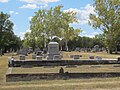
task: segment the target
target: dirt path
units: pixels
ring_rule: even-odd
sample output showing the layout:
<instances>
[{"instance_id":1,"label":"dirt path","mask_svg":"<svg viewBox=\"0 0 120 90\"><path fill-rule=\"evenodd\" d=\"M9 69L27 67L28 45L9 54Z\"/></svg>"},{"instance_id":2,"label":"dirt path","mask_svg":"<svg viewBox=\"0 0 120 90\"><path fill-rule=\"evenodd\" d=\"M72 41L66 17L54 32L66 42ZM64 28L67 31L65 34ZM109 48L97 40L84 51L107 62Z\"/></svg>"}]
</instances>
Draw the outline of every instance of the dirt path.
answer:
<instances>
[{"instance_id":1,"label":"dirt path","mask_svg":"<svg viewBox=\"0 0 120 90\"><path fill-rule=\"evenodd\" d=\"M120 84L120 81L115 81L111 82L107 81L106 82L102 82L98 81L100 82L90 82L76 83L69 83L55 84L56 83L52 84L29 84L23 85L25 84L21 85L12 85L6 86L2 85L1 88L2 89L7 89L18 88L22 88L27 87L29 88L32 87L30 88L35 87L54 87L67 86L74 86L78 85L76 86L81 85L95 85L99 84L97 85L111 84L116 84L114 83ZM119 89L120 90L120 86Z\"/></svg>"}]
</instances>

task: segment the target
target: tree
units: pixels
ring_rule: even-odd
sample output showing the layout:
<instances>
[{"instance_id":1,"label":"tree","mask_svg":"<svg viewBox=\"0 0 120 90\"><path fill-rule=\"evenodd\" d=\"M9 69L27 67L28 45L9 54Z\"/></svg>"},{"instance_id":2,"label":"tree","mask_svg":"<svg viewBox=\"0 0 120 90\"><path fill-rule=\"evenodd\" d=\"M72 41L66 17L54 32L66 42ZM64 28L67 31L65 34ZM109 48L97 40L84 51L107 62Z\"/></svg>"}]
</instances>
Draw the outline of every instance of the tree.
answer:
<instances>
[{"instance_id":1,"label":"tree","mask_svg":"<svg viewBox=\"0 0 120 90\"><path fill-rule=\"evenodd\" d=\"M55 36L66 40L66 47L67 45L67 41L71 39L79 34L80 30L78 29L75 30L74 28L69 26L70 23L77 22L77 20L75 16L75 13L73 12L65 12L61 11L62 6L63 7L62 5L59 5L54 8L50 8L50 10L38 10L38 12L35 12L35 17L34 15L30 22L31 26L30 24L31 33L30 35L32 34L34 37L33 38L37 37L35 38L39 39L42 43L42 41L47 42L49 41L46 41L50 39L51 41ZM46 48L46 43L44 43L44 44Z\"/></svg>"},{"instance_id":2,"label":"tree","mask_svg":"<svg viewBox=\"0 0 120 90\"><path fill-rule=\"evenodd\" d=\"M4 53L5 52L8 50L12 49L13 51L13 49L16 50L19 48L22 43L20 38L15 35L13 31L13 26L14 26L13 22L9 19L10 17L10 15L9 14L5 14L2 12L0 12L0 49L2 49Z\"/></svg>"},{"instance_id":3,"label":"tree","mask_svg":"<svg viewBox=\"0 0 120 90\"><path fill-rule=\"evenodd\" d=\"M105 36L105 40L107 48L108 46L109 53L113 53L111 52L115 49L118 42L118 39L120 35L119 31L120 33L120 8L119 4L120 4L119 0L95 0L94 5L95 10L96 14L90 14L90 20L89 22L92 27L96 29L98 28L103 31L103 32Z\"/></svg>"},{"instance_id":4,"label":"tree","mask_svg":"<svg viewBox=\"0 0 120 90\"><path fill-rule=\"evenodd\" d=\"M9 20L10 16L11 15L5 14L2 12L0 12L0 33L5 31L12 32L14 24Z\"/></svg>"}]
</instances>

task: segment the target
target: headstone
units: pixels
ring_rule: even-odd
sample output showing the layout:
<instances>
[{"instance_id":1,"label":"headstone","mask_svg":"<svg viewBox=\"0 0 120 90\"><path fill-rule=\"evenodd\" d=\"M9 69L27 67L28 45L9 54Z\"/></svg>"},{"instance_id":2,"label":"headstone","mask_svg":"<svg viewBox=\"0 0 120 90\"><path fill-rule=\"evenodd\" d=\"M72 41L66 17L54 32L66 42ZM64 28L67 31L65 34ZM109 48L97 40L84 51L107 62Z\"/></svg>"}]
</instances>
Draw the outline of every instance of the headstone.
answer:
<instances>
[{"instance_id":1,"label":"headstone","mask_svg":"<svg viewBox=\"0 0 120 90\"><path fill-rule=\"evenodd\" d=\"M74 55L70 55L70 58L74 58Z\"/></svg>"},{"instance_id":2,"label":"headstone","mask_svg":"<svg viewBox=\"0 0 120 90\"><path fill-rule=\"evenodd\" d=\"M61 60L61 56L59 55L54 55L53 58L53 60Z\"/></svg>"},{"instance_id":3,"label":"headstone","mask_svg":"<svg viewBox=\"0 0 120 90\"><path fill-rule=\"evenodd\" d=\"M59 71L59 73L63 74L64 73L64 69L61 67Z\"/></svg>"},{"instance_id":4,"label":"headstone","mask_svg":"<svg viewBox=\"0 0 120 90\"><path fill-rule=\"evenodd\" d=\"M21 60L25 60L25 55L19 55L19 59Z\"/></svg>"},{"instance_id":5,"label":"headstone","mask_svg":"<svg viewBox=\"0 0 120 90\"><path fill-rule=\"evenodd\" d=\"M102 60L102 57L98 56L96 56L96 60Z\"/></svg>"},{"instance_id":6,"label":"headstone","mask_svg":"<svg viewBox=\"0 0 120 90\"><path fill-rule=\"evenodd\" d=\"M120 62L120 57L118 57L118 62Z\"/></svg>"},{"instance_id":7,"label":"headstone","mask_svg":"<svg viewBox=\"0 0 120 90\"><path fill-rule=\"evenodd\" d=\"M89 59L94 59L94 56L89 56Z\"/></svg>"},{"instance_id":8,"label":"headstone","mask_svg":"<svg viewBox=\"0 0 120 90\"><path fill-rule=\"evenodd\" d=\"M36 59L36 54L32 54L32 59Z\"/></svg>"},{"instance_id":9,"label":"headstone","mask_svg":"<svg viewBox=\"0 0 120 90\"><path fill-rule=\"evenodd\" d=\"M44 56L36 56L37 61L38 60L42 60L42 57Z\"/></svg>"},{"instance_id":10,"label":"headstone","mask_svg":"<svg viewBox=\"0 0 120 90\"><path fill-rule=\"evenodd\" d=\"M40 49L38 46L37 49L36 47L34 51L35 53L36 55L37 53L42 51Z\"/></svg>"},{"instance_id":11,"label":"headstone","mask_svg":"<svg viewBox=\"0 0 120 90\"><path fill-rule=\"evenodd\" d=\"M43 48L43 54L46 54L47 52L47 48Z\"/></svg>"},{"instance_id":12,"label":"headstone","mask_svg":"<svg viewBox=\"0 0 120 90\"><path fill-rule=\"evenodd\" d=\"M50 42L48 45L48 58L46 59L51 60L53 60L54 55L60 55L59 48L59 44L56 42Z\"/></svg>"},{"instance_id":13,"label":"headstone","mask_svg":"<svg viewBox=\"0 0 120 90\"><path fill-rule=\"evenodd\" d=\"M74 55L74 59L80 59L80 56L78 55Z\"/></svg>"},{"instance_id":14,"label":"headstone","mask_svg":"<svg viewBox=\"0 0 120 90\"><path fill-rule=\"evenodd\" d=\"M33 53L33 50L31 46L28 50L28 54L29 54Z\"/></svg>"},{"instance_id":15,"label":"headstone","mask_svg":"<svg viewBox=\"0 0 120 90\"><path fill-rule=\"evenodd\" d=\"M80 48L78 47L76 47L75 51L76 51L80 52Z\"/></svg>"},{"instance_id":16,"label":"headstone","mask_svg":"<svg viewBox=\"0 0 120 90\"><path fill-rule=\"evenodd\" d=\"M27 57L28 49L29 48L20 48L20 49L17 53L17 54L22 55L26 55Z\"/></svg>"},{"instance_id":17,"label":"headstone","mask_svg":"<svg viewBox=\"0 0 120 90\"><path fill-rule=\"evenodd\" d=\"M39 51L35 54L38 56L43 56L42 51Z\"/></svg>"},{"instance_id":18,"label":"headstone","mask_svg":"<svg viewBox=\"0 0 120 90\"><path fill-rule=\"evenodd\" d=\"M94 48L95 52L99 52L99 45L95 45Z\"/></svg>"}]
</instances>

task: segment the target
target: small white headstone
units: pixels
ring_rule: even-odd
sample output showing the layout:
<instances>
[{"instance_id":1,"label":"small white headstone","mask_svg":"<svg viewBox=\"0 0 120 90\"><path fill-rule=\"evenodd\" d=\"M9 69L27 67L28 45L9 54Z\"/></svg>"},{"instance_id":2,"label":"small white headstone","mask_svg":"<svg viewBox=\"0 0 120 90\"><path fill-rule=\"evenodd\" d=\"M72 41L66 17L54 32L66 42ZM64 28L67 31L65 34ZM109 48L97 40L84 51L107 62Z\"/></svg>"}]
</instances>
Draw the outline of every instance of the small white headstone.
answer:
<instances>
[{"instance_id":1,"label":"small white headstone","mask_svg":"<svg viewBox=\"0 0 120 90\"><path fill-rule=\"evenodd\" d=\"M38 60L42 60L42 57L44 56L36 56L37 61Z\"/></svg>"}]
</instances>

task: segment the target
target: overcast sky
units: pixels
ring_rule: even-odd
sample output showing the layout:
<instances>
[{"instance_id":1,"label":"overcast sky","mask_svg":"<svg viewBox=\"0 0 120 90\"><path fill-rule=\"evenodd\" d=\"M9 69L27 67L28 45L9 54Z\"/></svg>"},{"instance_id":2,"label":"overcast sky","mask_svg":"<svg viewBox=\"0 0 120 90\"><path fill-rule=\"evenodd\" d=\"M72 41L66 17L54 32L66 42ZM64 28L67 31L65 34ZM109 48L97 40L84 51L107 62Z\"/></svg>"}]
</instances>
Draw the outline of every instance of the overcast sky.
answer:
<instances>
[{"instance_id":1,"label":"overcast sky","mask_svg":"<svg viewBox=\"0 0 120 90\"><path fill-rule=\"evenodd\" d=\"M36 15L33 13L36 12L40 9L49 9L50 7L54 7L58 5L62 5L64 6L62 10L64 11L68 10L72 11L70 10L77 12L76 18L77 16L79 23L74 23L70 25L74 27L75 28L80 28L84 31L79 35L81 36L85 36L94 37L94 35L101 33L100 30L95 30L90 26L88 25L89 15L90 13L94 13L93 2L95 0L0 0L0 13L2 10L2 12L10 14L11 16L10 20L14 23L14 30L15 34L21 37L22 39L24 36L25 32L28 32L29 30L29 26L30 26L29 22L32 17L32 16Z\"/></svg>"}]
</instances>

